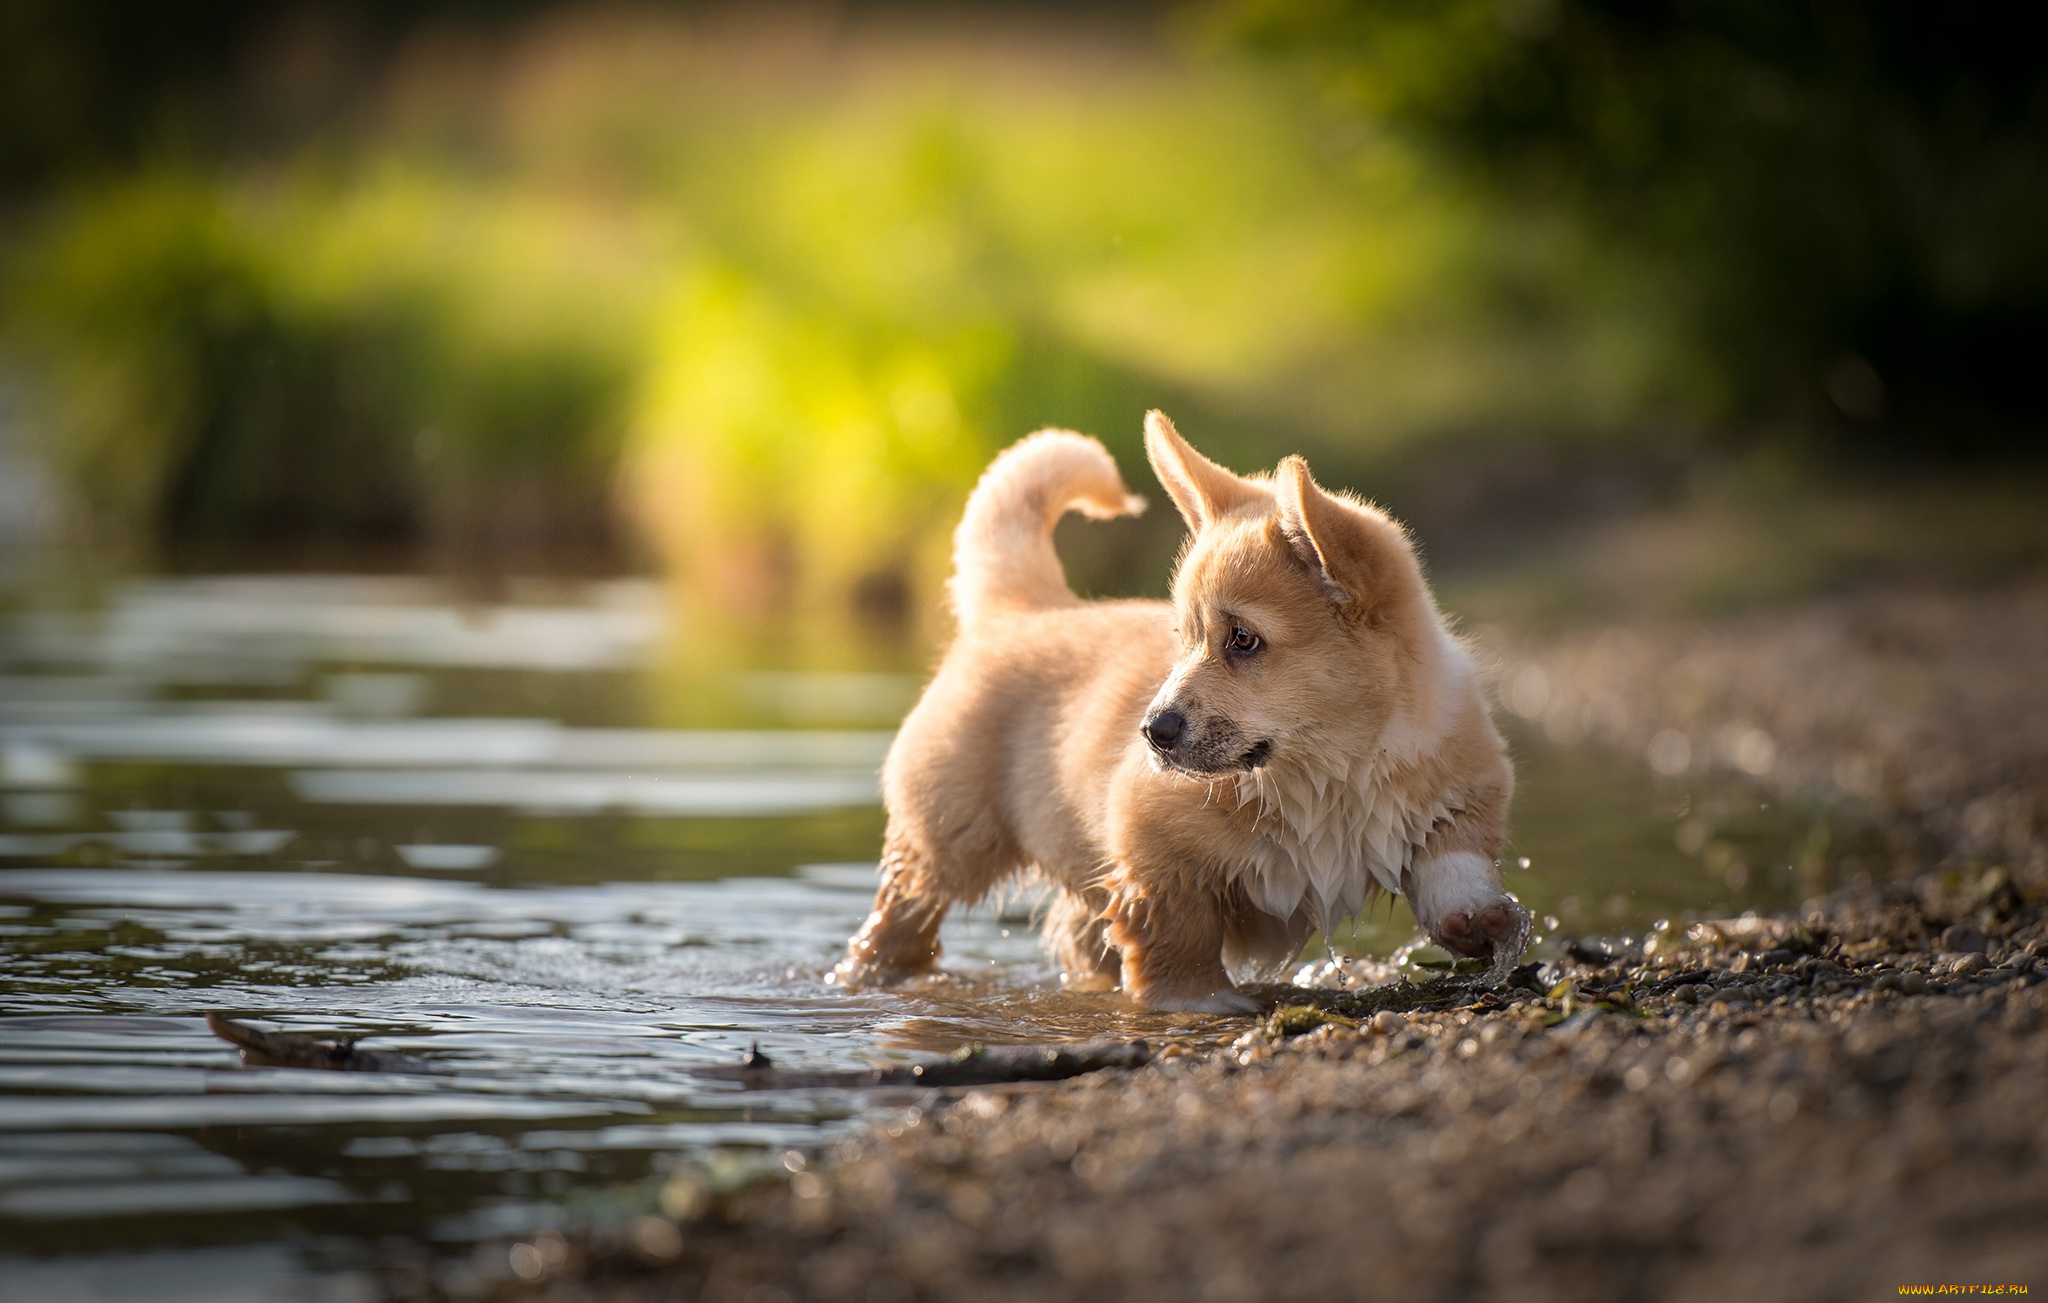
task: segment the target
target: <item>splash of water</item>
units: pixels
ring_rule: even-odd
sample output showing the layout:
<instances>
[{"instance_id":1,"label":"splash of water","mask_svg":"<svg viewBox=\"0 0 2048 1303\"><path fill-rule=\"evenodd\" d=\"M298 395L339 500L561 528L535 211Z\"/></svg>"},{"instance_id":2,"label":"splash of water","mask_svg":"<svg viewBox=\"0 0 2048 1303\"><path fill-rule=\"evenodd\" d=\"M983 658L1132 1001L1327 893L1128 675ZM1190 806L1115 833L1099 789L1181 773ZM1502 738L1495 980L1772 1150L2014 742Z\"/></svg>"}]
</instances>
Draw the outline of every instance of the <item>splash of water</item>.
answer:
<instances>
[{"instance_id":1,"label":"splash of water","mask_svg":"<svg viewBox=\"0 0 2048 1303\"><path fill-rule=\"evenodd\" d=\"M1533 934L1534 920L1532 914L1516 903L1513 907L1516 926L1511 942L1495 944L1491 962L1482 976L1483 983L1491 988L1504 985L1520 959Z\"/></svg>"}]
</instances>

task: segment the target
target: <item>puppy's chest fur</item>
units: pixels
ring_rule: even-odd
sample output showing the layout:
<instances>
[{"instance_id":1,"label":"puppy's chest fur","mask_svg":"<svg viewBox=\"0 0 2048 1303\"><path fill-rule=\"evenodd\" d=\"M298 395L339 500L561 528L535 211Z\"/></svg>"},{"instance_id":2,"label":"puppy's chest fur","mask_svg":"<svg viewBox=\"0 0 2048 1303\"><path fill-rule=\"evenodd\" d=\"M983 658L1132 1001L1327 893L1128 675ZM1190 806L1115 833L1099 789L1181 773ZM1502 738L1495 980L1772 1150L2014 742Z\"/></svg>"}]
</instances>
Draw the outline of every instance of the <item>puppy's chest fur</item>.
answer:
<instances>
[{"instance_id":1,"label":"puppy's chest fur","mask_svg":"<svg viewBox=\"0 0 2048 1303\"><path fill-rule=\"evenodd\" d=\"M1283 920L1303 911L1322 929L1358 913L1373 889L1394 893L1403 890L1403 874L1435 824L1452 813L1443 793L1428 791L1371 761L1334 759L1273 765L1237 776L1233 796L1254 837L1242 884L1254 905ZM1219 783L1219 797L1230 790Z\"/></svg>"}]
</instances>

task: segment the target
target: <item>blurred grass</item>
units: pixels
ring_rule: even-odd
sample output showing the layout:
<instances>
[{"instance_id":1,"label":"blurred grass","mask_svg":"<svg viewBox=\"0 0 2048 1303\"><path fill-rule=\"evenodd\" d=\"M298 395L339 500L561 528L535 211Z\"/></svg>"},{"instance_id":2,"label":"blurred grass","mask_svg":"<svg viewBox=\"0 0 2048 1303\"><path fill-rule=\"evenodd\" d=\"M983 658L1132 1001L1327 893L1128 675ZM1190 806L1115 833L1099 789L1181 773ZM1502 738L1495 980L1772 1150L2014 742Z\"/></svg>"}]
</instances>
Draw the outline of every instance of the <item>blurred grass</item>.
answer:
<instances>
[{"instance_id":1,"label":"blurred grass","mask_svg":"<svg viewBox=\"0 0 2048 1303\"><path fill-rule=\"evenodd\" d=\"M30 391L42 449L70 486L76 535L185 556L390 545L503 565L524 554L652 555L712 623L787 630L791 613L825 645L862 626L910 628L932 616L952 515L990 454L1035 427L1060 423L1104 436L1144 492L1137 423L1145 406L1168 406L1202 445L1248 469L1301 449L1338 481L1444 436L1525 442L1633 439L1676 405L1686 365L1649 286L1615 275L1562 215L1487 201L1416 151L1229 59L1078 25L1003 43L927 27L821 31L787 15L746 25L570 12L493 44L419 41L346 129L224 161L163 160L68 190L14 225L1 302L13 370Z\"/></svg>"},{"instance_id":2,"label":"blurred grass","mask_svg":"<svg viewBox=\"0 0 2048 1303\"><path fill-rule=\"evenodd\" d=\"M169 168L105 184L56 206L12 264L7 307L45 430L44 452L75 487L85 529L103 540L246 544L331 536L346 543L428 532L483 540L518 520L492 519L488 498L527 486L540 511L576 512L578 492L601 505L623 425L621 393L633 378L635 266L581 240L574 207L462 185L396 167L343 181L306 172L246 182Z\"/></svg>"}]
</instances>

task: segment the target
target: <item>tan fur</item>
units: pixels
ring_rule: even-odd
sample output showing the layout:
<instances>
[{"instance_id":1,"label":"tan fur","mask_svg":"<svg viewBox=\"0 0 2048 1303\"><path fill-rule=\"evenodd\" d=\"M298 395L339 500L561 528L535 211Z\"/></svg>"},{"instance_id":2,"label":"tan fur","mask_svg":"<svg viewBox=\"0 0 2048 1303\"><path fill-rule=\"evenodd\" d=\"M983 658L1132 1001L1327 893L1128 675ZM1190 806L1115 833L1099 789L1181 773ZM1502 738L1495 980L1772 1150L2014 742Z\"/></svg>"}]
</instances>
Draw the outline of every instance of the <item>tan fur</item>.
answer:
<instances>
[{"instance_id":1,"label":"tan fur","mask_svg":"<svg viewBox=\"0 0 2048 1303\"><path fill-rule=\"evenodd\" d=\"M1299 458L1287 458L1273 477L1242 478L1200 457L1158 412L1147 416L1147 448L1155 471L1194 533L1175 575L1174 601L1080 602L1065 585L1049 535L1065 509L1102 517L1139 508L1096 441L1058 430L1030 436L995 459L972 495L956 538L952 594L960 632L891 749L882 778L889 819L877 904L837 972L845 983L888 982L934 965L943 913L1033 868L1059 890L1044 930L1069 985L1123 988L1152 1007L1218 1012L1250 1009L1228 972L1285 962L1313 929L1353 914L1374 891L1404 892L1437 939L1463 953L1482 953L1516 934L1517 910L1500 889L1497 861L1513 779L1467 652L1446 630L1403 530L1375 508L1317 487ZM1169 748L1146 739L1165 737L1170 713L1186 725ZM1231 638L1254 636L1256 650L1232 649Z\"/></svg>"}]
</instances>

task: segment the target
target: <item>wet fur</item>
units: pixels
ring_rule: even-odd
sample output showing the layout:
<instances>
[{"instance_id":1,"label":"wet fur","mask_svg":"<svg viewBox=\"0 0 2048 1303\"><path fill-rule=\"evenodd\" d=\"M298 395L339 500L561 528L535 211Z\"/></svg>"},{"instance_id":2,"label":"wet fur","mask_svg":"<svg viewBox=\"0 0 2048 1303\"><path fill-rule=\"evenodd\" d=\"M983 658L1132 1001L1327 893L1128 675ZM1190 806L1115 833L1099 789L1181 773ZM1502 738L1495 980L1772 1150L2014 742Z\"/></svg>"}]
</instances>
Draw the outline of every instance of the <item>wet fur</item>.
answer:
<instances>
[{"instance_id":1,"label":"wet fur","mask_svg":"<svg viewBox=\"0 0 2048 1303\"><path fill-rule=\"evenodd\" d=\"M1193 531L1174 578L1174 601L1081 601L1066 587L1050 534L1066 509L1101 517L1139 510L1100 444L1068 431L1041 431L1003 452L981 478L956 535L952 598L960 632L895 741L882 772L888 821L878 899L837 973L848 984L889 982L933 967L944 913L1032 869L1056 886L1044 933L1069 986L1124 989L1150 1007L1219 1013L1252 1008L1229 974L1287 961L1312 930L1353 914L1377 891L1405 893L1425 927L1453 950L1480 955L1514 932L1515 908L1500 889L1497 861L1513 779L1468 653L1446 630L1403 530L1375 508L1317 487L1297 457L1270 476L1240 477L1201 458L1158 412L1147 417L1147 449L1156 473ZM1147 742L1140 726L1170 708L1186 719L1185 735L1165 751ZM1261 639L1258 652L1239 655L1229 642L1240 627Z\"/></svg>"}]
</instances>

